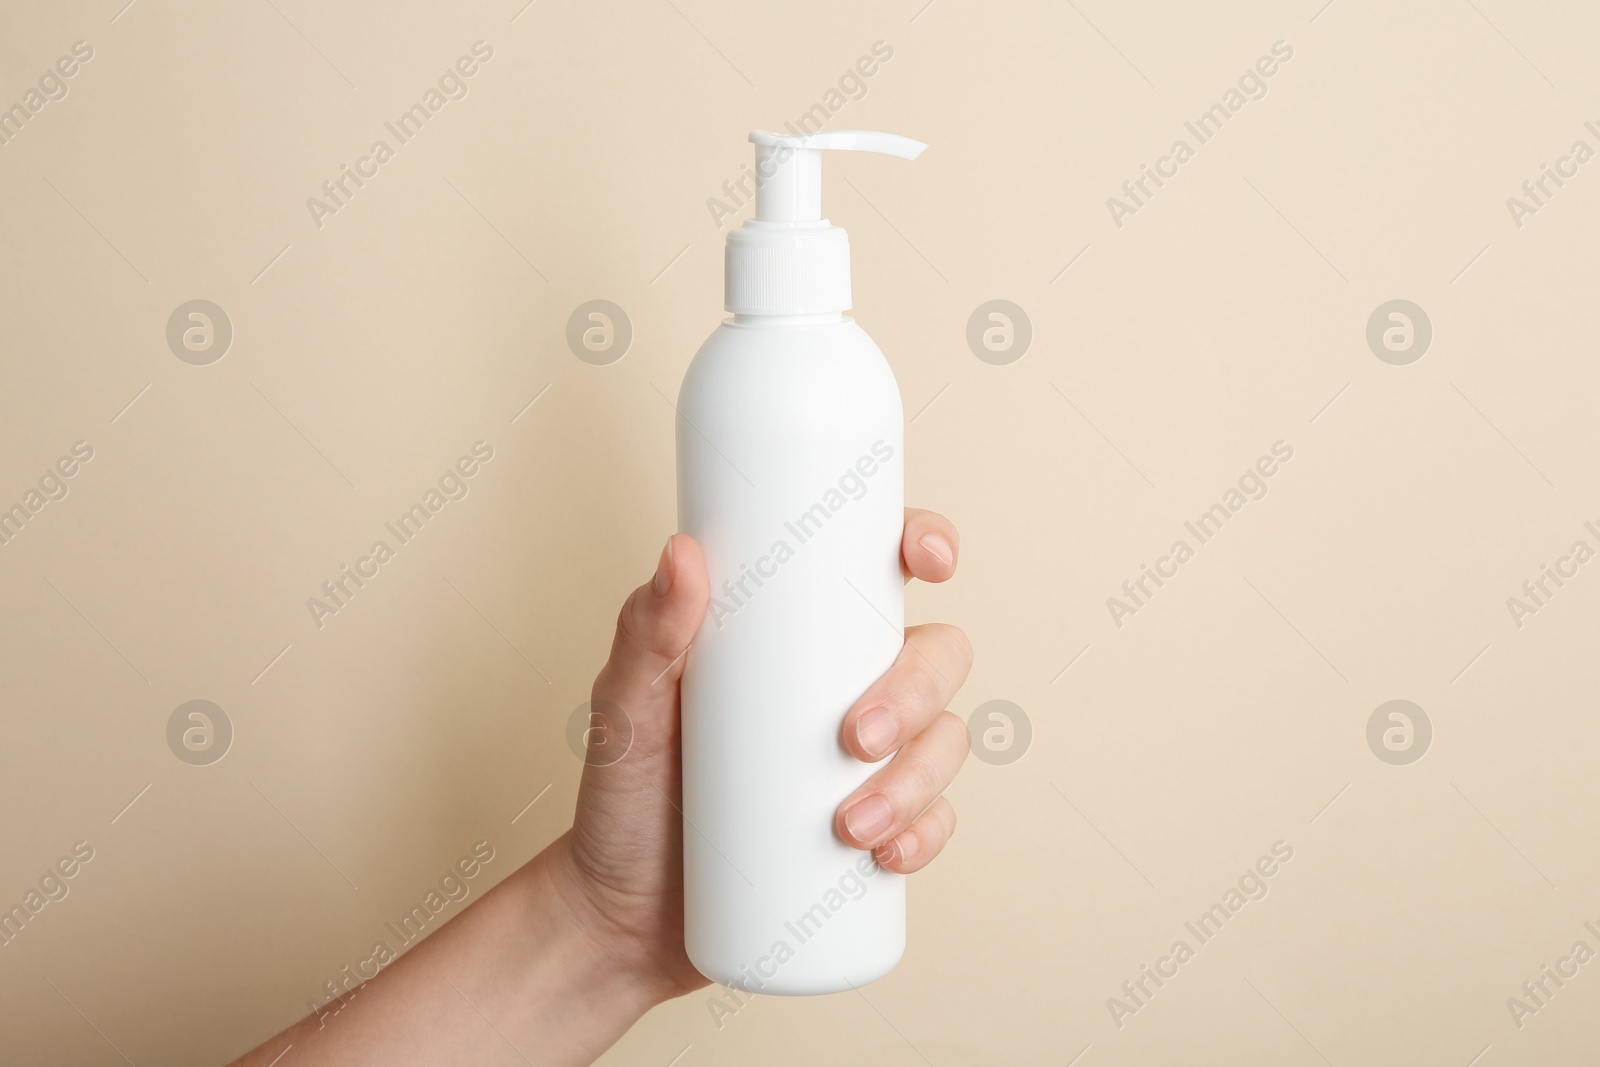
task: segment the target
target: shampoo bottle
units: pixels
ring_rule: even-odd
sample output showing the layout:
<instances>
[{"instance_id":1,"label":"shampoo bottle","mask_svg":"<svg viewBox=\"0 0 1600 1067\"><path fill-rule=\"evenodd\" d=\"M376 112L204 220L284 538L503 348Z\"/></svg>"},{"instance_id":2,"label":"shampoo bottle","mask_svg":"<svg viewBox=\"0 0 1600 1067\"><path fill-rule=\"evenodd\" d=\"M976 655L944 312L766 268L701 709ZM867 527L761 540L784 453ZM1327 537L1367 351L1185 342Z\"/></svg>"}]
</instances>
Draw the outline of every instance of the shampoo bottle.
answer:
<instances>
[{"instance_id":1,"label":"shampoo bottle","mask_svg":"<svg viewBox=\"0 0 1600 1067\"><path fill-rule=\"evenodd\" d=\"M871 151L914 159L926 146L904 137L862 130L791 136L754 132L758 185L754 217L727 236L724 320L695 355L680 390L676 430L679 523L704 549L711 585L709 611L687 655L682 684L682 794L686 948L691 961L709 979L753 993L804 995L843 991L883 976L898 962L905 944L904 877L878 868L871 855L848 846L835 832L835 809L877 769L856 760L841 744L845 712L894 661L902 645L903 414L898 386L879 348L852 319L848 236L821 214L821 152L829 148Z\"/></svg>"}]
</instances>

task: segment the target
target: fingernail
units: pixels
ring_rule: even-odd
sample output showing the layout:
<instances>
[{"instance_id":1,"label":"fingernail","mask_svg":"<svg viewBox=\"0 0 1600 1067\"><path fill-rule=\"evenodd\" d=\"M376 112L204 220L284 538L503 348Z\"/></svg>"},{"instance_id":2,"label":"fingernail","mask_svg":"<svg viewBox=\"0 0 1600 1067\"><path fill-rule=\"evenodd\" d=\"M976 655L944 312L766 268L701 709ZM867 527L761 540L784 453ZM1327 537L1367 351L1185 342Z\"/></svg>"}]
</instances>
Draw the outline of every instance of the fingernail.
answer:
<instances>
[{"instance_id":1,"label":"fingernail","mask_svg":"<svg viewBox=\"0 0 1600 1067\"><path fill-rule=\"evenodd\" d=\"M952 565L953 555L953 549L951 545L942 535L929 533L918 540L919 545L941 562L947 566Z\"/></svg>"},{"instance_id":2,"label":"fingernail","mask_svg":"<svg viewBox=\"0 0 1600 1067\"><path fill-rule=\"evenodd\" d=\"M670 536L661 555L653 580L652 585L654 593L659 596L663 595L670 589L673 578L673 542Z\"/></svg>"},{"instance_id":3,"label":"fingernail","mask_svg":"<svg viewBox=\"0 0 1600 1067\"><path fill-rule=\"evenodd\" d=\"M898 726L894 716L886 707L875 707L864 713L857 720L856 733L859 746L868 756L874 759L881 758L891 750L898 735Z\"/></svg>"},{"instance_id":4,"label":"fingernail","mask_svg":"<svg viewBox=\"0 0 1600 1067\"><path fill-rule=\"evenodd\" d=\"M907 830L891 841L874 850L874 858L881 867L894 864L905 865L919 852L919 844L913 831Z\"/></svg>"},{"instance_id":5,"label":"fingernail","mask_svg":"<svg viewBox=\"0 0 1600 1067\"><path fill-rule=\"evenodd\" d=\"M892 821L892 810L888 802L880 795L872 794L858 802L847 811L844 818L846 830L858 842L865 843L875 839L888 828Z\"/></svg>"}]
</instances>

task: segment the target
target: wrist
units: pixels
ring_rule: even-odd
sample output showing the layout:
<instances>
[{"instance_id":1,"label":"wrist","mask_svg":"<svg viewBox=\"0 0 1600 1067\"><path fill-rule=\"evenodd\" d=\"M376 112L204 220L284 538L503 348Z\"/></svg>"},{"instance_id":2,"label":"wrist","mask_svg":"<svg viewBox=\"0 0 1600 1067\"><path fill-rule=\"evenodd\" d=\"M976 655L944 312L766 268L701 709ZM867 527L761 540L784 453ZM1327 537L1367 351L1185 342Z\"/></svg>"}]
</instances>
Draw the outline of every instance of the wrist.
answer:
<instances>
[{"instance_id":1,"label":"wrist","mask_svg":"<svg viewBox=\"0 0 1600 1067\"><path fill-rule=\"evenodd\" d=\"M562 939L560 955L570 966L570 982L587 996L595 995L612 1006L624 1029L652 1008L689 991L656 967L652 950L624 928L574 856L570 831L551 844L524 868L534 880L529 890L544 901L547 914L541 917Z\"/></svg>"}]
</instances>

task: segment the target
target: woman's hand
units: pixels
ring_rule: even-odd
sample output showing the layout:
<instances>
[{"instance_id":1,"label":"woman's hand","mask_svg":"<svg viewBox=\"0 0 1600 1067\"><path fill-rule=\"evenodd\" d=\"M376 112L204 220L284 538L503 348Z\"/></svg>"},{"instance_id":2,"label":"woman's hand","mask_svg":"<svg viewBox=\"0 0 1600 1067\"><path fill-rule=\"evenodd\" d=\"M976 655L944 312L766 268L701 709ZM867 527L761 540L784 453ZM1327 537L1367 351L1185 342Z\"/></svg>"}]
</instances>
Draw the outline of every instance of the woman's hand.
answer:
<instances>
[{"instance_id":1,"label":"woman's hand","mask_svg":"<svg viewBox=\"0 0 1600 1067\"><path fill-rule=\"evenodd\" d=\"M608 709L624 709L633 734L626 756L614 763L592 757L584 772L573 830L551 848L562 850L573 905L585 926L597 933L597 947L620 967L633 968L661 1000L708 984L688 960L683 943L679 683L687 650L706 612L708 585L703 556L693 538L680 534L668 539L653 580L635 590L622 609L610 658L595 681L591 703L603 731ZM971 669L971 646L960 629L942 623L910 627L897 662L846 713L840 738L850 752L867 763L898 754L841 804L834 823L843 841L872 852L883 867L903 874L920 870L940 852L955 828L955 810L942 794L962 764L969 746L965 724L945 708ZM907 509L900 552L905 577L943 583L955 573L959 541L954 525L936 513Z\"/></svg>"},{"instance_id":2,"label":"woman's hand","mask_svg":"<svg viewBox=\"0 0 1600 1067\"><path fill-rule=\"evenodd\" d=\"M477 1063L505 1057L508 1044L528 1064L588 1064L654 1005L709 983L687 959L683 936L679 685L685 653L707 611L708 583L702 553L692 538L677 534L667 542L653 579L633 592L621 612L610 657L593 684L591 707L595 712L573 828L410 952L239 1060L239 1067L269 1067L294 1050L284 1065ZM836 830L846 842L874 854L882 866L901 873L921 869L942 849L954 828L954 811L942 795L968 749L964 725L944 708L970 669L971 648L959 629L941 624L911 627L896 663L847 711L840 740L856 757L871 762L898 753L837 809ZM942 583L954 574L958 542L954 527L940 515L907 509L901 561L906 577Z\"/></svg>"}]
</instances>

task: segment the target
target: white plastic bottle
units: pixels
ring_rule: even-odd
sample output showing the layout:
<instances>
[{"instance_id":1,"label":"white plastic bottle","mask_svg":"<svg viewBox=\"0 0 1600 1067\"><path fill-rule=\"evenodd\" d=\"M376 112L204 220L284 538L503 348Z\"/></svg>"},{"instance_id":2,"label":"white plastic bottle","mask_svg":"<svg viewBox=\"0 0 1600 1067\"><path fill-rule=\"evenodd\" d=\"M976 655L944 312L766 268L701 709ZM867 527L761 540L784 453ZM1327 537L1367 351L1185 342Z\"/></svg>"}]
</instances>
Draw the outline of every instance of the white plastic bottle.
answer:
<instances>
[{"instance_id":1,"label":"white plastic bottle","mask_svg":"<svg viewBox=\"0 0 1600 1067\"><path fill-rule=\"evenodd\" d=\"M915 158L926 145L893 135L855 130L799 136L753 132L759 181L754 218L727 236L725 308L734 314L705 341L686 374L678 401L677 458L680 524L705 550L713 600L688 655L682 685L685 934L688 956L707 978L751 992L800 995L843 991L883 976L898 962L905 944L904 877L878 869L871 856L844 843L835 831L835 810L876 768L857 761L841 744L842 717L868 686L892 664L903 643L903 583L898 560L903 514L903 413L898 388L880 349L845 312L852 306L848 236L821 216L821 149L854 149Z\"/></svg>"}]
</instances>

